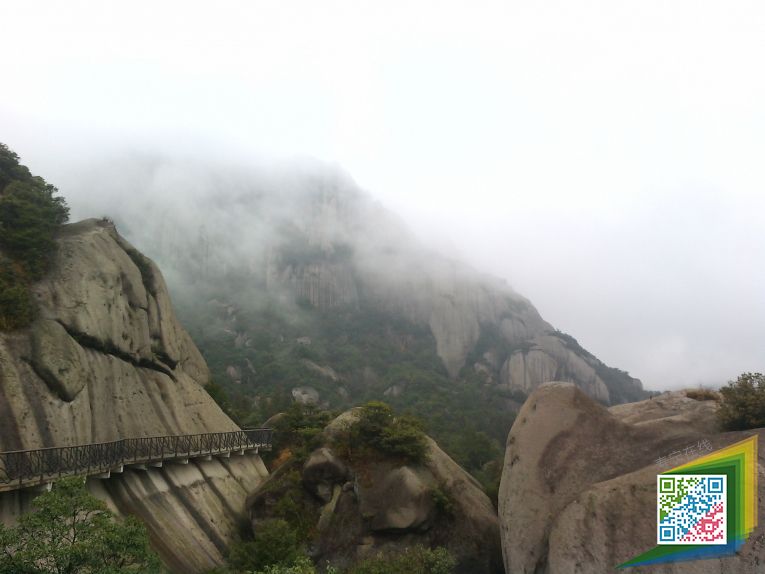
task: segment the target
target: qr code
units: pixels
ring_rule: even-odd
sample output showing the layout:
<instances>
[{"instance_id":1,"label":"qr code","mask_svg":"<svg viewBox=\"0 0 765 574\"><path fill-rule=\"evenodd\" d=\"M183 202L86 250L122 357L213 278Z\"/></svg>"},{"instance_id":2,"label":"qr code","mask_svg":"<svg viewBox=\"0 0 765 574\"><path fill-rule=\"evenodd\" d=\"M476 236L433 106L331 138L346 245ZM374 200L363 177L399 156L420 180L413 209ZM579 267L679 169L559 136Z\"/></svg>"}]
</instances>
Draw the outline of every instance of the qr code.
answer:
<instances>
[{"instance_id":1,"label":"qr code","mask_svg":"<svg viewBox=\"0 0 765 574\"><path fill-rule=\"evenodd\" d=\"M727 492L727 475L683 475L657 475L657 541L659 545L673 544L708 545L727 544L726 498Z\"/></svg>"}]
</instances>

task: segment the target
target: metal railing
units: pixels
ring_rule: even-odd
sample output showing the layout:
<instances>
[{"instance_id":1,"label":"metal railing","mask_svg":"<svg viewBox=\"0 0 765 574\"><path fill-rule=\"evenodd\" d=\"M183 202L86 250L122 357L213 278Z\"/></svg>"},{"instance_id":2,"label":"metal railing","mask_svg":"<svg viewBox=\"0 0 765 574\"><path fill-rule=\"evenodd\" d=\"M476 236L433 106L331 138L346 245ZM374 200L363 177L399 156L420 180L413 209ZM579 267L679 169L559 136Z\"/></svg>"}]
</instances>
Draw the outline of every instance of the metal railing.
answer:
<instances>
[{"instance_id":1,"label":"metal railing","mask_svg":"<svg viewBox=\"0 0 765 574\"><path fill-rule=\"evenodd\" d=\"M101 474L127 465L157 463L168 460L181 459L259 449L271 449L272 429L260 428L229 432L122 439L110 442L7 452L0 453L0 491L11 490L48 482L64 476Z\"/></svg>"}]
</instances>

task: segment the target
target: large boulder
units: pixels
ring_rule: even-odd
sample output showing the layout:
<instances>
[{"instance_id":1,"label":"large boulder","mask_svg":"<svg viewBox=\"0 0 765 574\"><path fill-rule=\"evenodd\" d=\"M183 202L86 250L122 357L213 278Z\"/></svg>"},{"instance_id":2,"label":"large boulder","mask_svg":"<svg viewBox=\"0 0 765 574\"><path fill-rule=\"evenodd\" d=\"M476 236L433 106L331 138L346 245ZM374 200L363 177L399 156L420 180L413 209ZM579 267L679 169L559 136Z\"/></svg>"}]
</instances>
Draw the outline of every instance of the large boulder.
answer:
<instances>
[{"instance_id":1,"label":"large boulder","mask_svg":"<svg viewBox=\"0 0 765 574\"><path fill-rule=\"evenodd\" d=\"M329 448L323 447L314 451L307 460L302 471L302 480L307 490L325 502L329 502L332 497L334 485L344 483L348 477L348 468Z\"/></svg>"},{"instance_id":2,"label":"large boulder","mask_svg":"<svg viewBox=\"0 0 765 574\"><path fill-rule=\"evenodd\" d=\"M655 509L656 474L699 456L696 445L707 440L716 451L753 433L717 433L714 417L715 402L689 399L684 392L666 393L646 401L605 409L570 383L553 383L542 386L528 398L509 433L499 497L499 511L505 571L522 574L583 574L608 571L656 545ZM678 574L703 572L712 574L760 572L765 559L765 537L761 526L737 556L724 559L657 566L645 571ZM688 455L676 457L667 465L660 458L687 450ZM763 460L760 454L760 485L763 479ZM760 516L765 509L760 495Z\"/></svg>"},{"instance_id":3,"label":"large boulder","mask_svg":"<svg viewBox=\"0 0 765 574\"><path fill-rule=\"evenodd\" d=\"M350 459L343 458L341 449L331 449L359 418L359 409L354 409L341 415L327 425L321 435L324 445L313 451L301 466L294 459L279 467L250 499L250 516L255 534L263 521L277 516L285 497L292 499L287 505L303 508L303 518L313 521L312 557L320 563L327 561L339 567L345 567L368 555L380 552L396 552L418 544L431 547L444 545L458 560L458 572L466 574L502 573L497 516L489 499L476 481L440 449L434 441L427 439L427 458L422 464L406 463L379 455Z\"/></svg>"},{"instance_id":4,"label":"large boulder","mask_svg":"<svg viewBox=\"0 0 765 574\"><path fill-rule=\"evenodd\" d=\"M239 429L202 388L209 382L209 372L201 355L176 318L159 268L123 239L108 221L89 220L63 227L58 237L56 258L48 275L32 287L38 310L36 320L29 328L0 335L0 451L42 448L106 442L123 438L233 431ZM240 523L246 520L245 500L268 473L259 456L249 455L224 461L213 460L182 465L167 464L163 469L129 470L106 481L88 480L88 488L117 512L137 515L147 525L153 544L171 571L187 573L203 572L222 564L228 543L238 536ZM34 493L20 491L0 494L0 521L10 523L29 506Z\"/></svg>"},{"instance_id":5,"label":"large boulder","mask_svg":"<svg viewBox=\"0 0 765 574\"><path fill-rule=\"evenodd\" d=\"M428 529L435 513L435 507L432 489L432 474L425 469L408 466L402 466L387 471L378 480L371 483L368 488L364 488L360 497L360 510L362 515L370 518L369 527L372 532L403 532Z\"/></svg>"}]
</instances>

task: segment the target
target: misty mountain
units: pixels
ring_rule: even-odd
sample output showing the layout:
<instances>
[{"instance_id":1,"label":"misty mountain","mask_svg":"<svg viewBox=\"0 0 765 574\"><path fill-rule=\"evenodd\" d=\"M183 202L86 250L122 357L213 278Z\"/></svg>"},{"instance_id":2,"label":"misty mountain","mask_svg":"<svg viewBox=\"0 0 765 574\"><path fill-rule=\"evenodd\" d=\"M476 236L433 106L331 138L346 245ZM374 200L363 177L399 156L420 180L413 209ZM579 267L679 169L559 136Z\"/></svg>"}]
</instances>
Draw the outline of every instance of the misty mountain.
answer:
<instances>
[{"instance_id":1,"label":"misty mountain","mask_svg":"<svg viewBox=\"0 0 765 574\"><path fill-rule=\"evenodd\" d=\"M517 407L532 390L548 380L571 381L602 404L616 404L646 397L639 380L606 365L543 319L529 300L501 281L422 246L401 221L366 194L340 169L304 160L268 167L208 166L189 161L137 157L93 168L87 180L78 183L78 194L88 198L88 215L112 216L121 232L163 268L180 317L207 359L216 381L233 393L240 405L250 401L263 418L277 411L294 399L338 408L378 398L424 415L436 437L440 428L452 428L456 419L463 428L492 436L501 444Z\"/></svg>"}]
</instances>

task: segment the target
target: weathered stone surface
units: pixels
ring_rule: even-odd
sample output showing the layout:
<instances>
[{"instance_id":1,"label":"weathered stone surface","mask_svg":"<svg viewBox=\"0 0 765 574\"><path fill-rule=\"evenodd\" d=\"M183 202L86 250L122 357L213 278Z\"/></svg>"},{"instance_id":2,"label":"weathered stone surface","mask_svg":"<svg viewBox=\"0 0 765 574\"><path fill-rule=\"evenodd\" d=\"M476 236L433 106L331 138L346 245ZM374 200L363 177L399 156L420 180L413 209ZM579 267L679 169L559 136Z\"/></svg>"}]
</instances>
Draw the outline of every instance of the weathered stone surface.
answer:
<instances>
[{"instance_id":1,"label":"weathered stone surface","mask_svg":"<svg viewBox=\"0 0 765 574\"><path fill-rule=\"evenodd\" d=\"M308 490L325 502L329 502L332 496L333 487L346 481L348 477L348 468L329 448L323 447L313 451L303 467L302 474L303 483Z\"/></svg>"},{"instance_id":2,"label":"weathered stone surface","mask_svg":"<svg viewBox=\"0 0 765 574\"><path fill-rule=\"evenodd\" d=\"M50 389L66 402L71 402L87 384L92 377L92 371L85 366L88 362L85 350L69 335L61 324L51 320L39 320L32 332L32 357L31 364L34 370L48 385Z\"/></svg>"},{"instance_id":3,"label":"weathered stone surface","mask_svg":"<svg viewBox=\"0 0 765 574\"><path fill-rule=\"evenodd\" d=\"M649 400L607 409L597 404L572 384L555 383L539 387L526 401L509 434L499 498L499 511L506 572L556 574L604 572L656 545L655 516L656 474L670 467L659 467L655 460L708 439L716 450L749 436L751 432L717 434L715 430L714 401L697 401L687 398L683 392L666 393ZM752 536L740 554L728 559L654 566L649 571L674 574L702 572L725 574L758 572L765 560L765 536L761 526ZM672 466L691 460L693 455L672 461ZM762 453L760 459L760 481L764 475ZM759 513L765 511L761 494Z\"/></svg>"},{"instance_id":4,"label":"weathered stone surface","mask_svg":"<svg viewBox=\"0 0 765 574\"><path fill-rule=\"evenodd\" d=\"M304 405L314 405L318 404L320 396L317 390L309 386L300 386L292 389L291 393L294 400L298 403Z\"/></svg>"},{"instance_id":5,"label":"weathered stone surface","mask_svg":"<svg viewBox=\"0 0 765 574\"><path fill-rule=\"evenodd\" d=\"M527 350L520 350L513 353L503 366L500 375L501 383L510 389L518 390L528 394L541 385L553 381L567 381L575 383L586 393L593 398L606 404L610 403L610 395L608 389L591 364L565 346L557 336L546 334L535 336L531 341L531 347Z\"/></svg>"},{"instance_id":6,"label":"weathered stone surface","mask_svg":"<svg viewBox=\"0 0 765 574\"><path fill-rule=\"evenodd\" d=\"M320 563L328 561L342 568L367 555L379 552L398 552L413 545L446 546L458 560L457 572L462 574L501 573L502 569L497 516L490 501L476 481L441 450L434 441L428 439L428 457L424 463L403 465L383 457L353 461L342 460L326 446L342 437L358 419L359 408L341 414L325 428L322 438L325 446L314 451L302 469L302 496L298 502L308 515L316 516L319 534L315 540L313 557ZM288 493L294 500L295 492L293 482L295 460L286 463L273 473L250 499L251 518L254 530L279 503L280 497ZM434 496L437 489L452 502L452 514L446 514L436 506ZM317 499L317 484L324 488ZM348 481L339 479L344 474Z\"/></svg>"},{"instance_id":7,"label":"weathered stone surface","mask_svg":"<svg viewBox=\"0 0 765 574\"><path fill-rule=\"evenodd\" d=\"M238 429L203 389L210 375L201 355L175 317L163 279L156 266L121 238L111 224L92 219L63 227L53 268L32 290L38 304L38 319L26 330L0 334L0 451L106 442L122 438L231 431ZM120 512L136 513L147 525L154 545L173 572L200 573L222 563L225 547L237 533L236 522L245 519L245 499L267 474L260 458L254 455L227 460L126 472L103 482L88 481L90 489ZM29 501L16 492L0 494L0 520L11 521Z\"/></svg>"},{"instance_id":8,"label":"weathered stone surface","mask_svg":"<svg viewBox=\"0 0 765 574\"><path fill-rule=\"evenodd\" d=\"M360 498L360 510L363 516L370 516L370 531L410 531L428 527L433 518L435 508L431 489L432 475L423 469L418 469L407 466L402 466L389 471L370 487L361 489Z\"/></svg>"}]
</instances>

